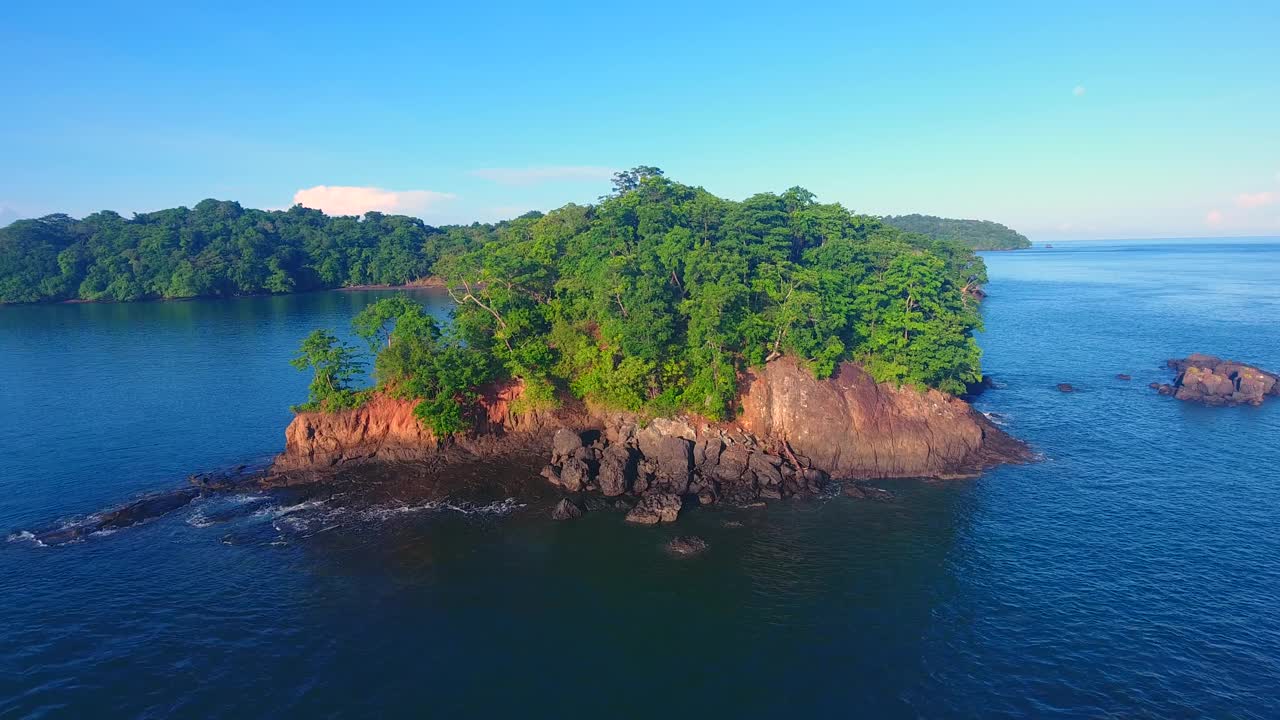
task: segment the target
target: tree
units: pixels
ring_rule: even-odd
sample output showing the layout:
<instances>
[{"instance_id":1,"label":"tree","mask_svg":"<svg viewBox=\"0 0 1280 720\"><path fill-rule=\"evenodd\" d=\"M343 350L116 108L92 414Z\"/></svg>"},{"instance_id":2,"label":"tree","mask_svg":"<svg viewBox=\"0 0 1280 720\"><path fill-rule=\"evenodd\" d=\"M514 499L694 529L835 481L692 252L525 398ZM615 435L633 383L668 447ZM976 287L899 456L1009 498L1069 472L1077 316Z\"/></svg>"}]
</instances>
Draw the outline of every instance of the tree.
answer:
<instances>
[{"instance_id":1,"label":"tree","mask_svg":"<svg viewBox=\"0 0 1280 720\"><path fill-rule=\"evenodd\" d=\"M651 166L638 166L628 170L620 171L614 174L612 178L614 195L622 195L639 188L646 179L664 176L662 169Z\"/></svg>"},{"instance_id":2,"label":"tree","mask_svg":"<svg viewBox=\"0 0 1280 720\"><path fill-rule=\"evenodd\" d=\"M291 360L291 365L300 370L312 369L314 374L309 389L309 398L307 403L294 409L333 411L355 407L361 398L352 388L351 383L362 373L363 363L357 360L357 349L341 342L327 330L315 330L302 341L298 355Z\"/></svg>"}]
</instances>

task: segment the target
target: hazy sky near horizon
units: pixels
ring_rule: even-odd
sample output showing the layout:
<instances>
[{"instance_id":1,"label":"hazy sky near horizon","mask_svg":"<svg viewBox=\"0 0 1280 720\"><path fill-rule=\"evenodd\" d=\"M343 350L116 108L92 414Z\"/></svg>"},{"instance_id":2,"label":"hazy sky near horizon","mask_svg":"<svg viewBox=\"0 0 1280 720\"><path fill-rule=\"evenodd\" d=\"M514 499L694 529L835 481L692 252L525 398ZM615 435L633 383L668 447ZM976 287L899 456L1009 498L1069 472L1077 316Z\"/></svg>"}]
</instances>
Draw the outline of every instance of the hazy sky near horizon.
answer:
<instances>
[{"instance_id":1,"label":"hazy sky near horizon","mask_svg":"<svg viewBox=\"0 0 1280 720\"><path fill-rule=\"evenodd\" d=\"M612 169L657 164L671 177L733 199L799 185L861 213L916 213L995 219L1038 239L1280 234L1280 2L1042 3L878 3L756 7L742 3L430 3L298 4L221 2L204 8L173 3L12 4L0 25L0 223L59 211L81 216L105 208L126 214L220 198L272 209L299 203L332 212L401 211L437 224L497 219L593 199L607 191Z\"/></svg>"}]
</instances>

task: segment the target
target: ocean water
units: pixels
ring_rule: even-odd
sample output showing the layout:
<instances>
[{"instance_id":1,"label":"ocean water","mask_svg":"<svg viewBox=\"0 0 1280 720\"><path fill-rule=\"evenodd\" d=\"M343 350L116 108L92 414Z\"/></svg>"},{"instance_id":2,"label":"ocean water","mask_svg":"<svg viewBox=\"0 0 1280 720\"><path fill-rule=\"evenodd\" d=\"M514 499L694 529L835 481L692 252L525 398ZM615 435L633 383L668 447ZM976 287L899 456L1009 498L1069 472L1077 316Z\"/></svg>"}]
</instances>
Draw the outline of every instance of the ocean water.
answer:
<instances>
[{"instance_id":1,"label":"ocean water","mask_svg":"<svg viewBox=\"0 0 1280 720\"><path fill-rule=\"evenodd\" d=\"M603 511L565 525L546 518L555 494L527 472L473 466L446 486L396 473L367 488L212 496L145 524L44 548L32 536L150 492L181 487L187 473L264 462L282 446L289 404L303 399L308 378L286 364L298 341L313 327L340 327L377 293L332 293L225 301L0 308L0 632L0 718L484 716L559 717L1278 717L1280 703L1280 400L1259 408L1202 408L1155 395L1146 383L1170 379L1162 361L1200 350L1280 368L1280 239L1086 243L987 255L991 281L983 310L985 367L999 383L977 405L1042 455L1038 464L1000 468L969 481L902 480L879 483L896 495L885 503L836 498L770 504L762 510L708 509L687 514L675 527L636 528ZM695 533L710 544L704 555L676 559L661 550L668 538ZM445 298L422 291L435 313L448 313Z\"/></svg>"}]
</instances>

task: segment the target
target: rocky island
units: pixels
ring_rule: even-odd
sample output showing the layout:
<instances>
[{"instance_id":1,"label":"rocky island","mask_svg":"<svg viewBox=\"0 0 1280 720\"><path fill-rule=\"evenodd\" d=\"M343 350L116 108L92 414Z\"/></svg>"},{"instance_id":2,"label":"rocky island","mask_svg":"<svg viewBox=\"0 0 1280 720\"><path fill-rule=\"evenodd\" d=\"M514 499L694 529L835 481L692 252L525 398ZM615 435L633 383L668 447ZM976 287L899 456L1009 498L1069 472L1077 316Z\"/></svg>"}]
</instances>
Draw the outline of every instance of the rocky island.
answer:
<instances>
[{"instance_id":1,"label":"rocky island","mask_svg":"<svg viewBox=\"0 0 1280 720\"><path fill-rule=\"evenodd\" d=\"M1181 400L1219 406L1248 404L1261 405L1267 396L1280 396L1280 376L1247 364L1203 354L1193 354L1183 359L1169 359L1166 365L1178 374L1172 384L1153 383L1151 387L1161 394Z\"/></svg>"},{"instance_id":2,"label":"rocky island","mask_svg":"<svg viewBox=\"0 0 1280 720\"><path fill-rule=\"evenodd\" d=\"M306 482L373 462L435 464L543 457L542 477L567 495L556 516L574 517L583 511L582 493L614 499L635 523L668 522L689 505L742 504L824 492L832 482L880 478L969 476L997 463L1026 461L1029 451L956 396L983 379L972 331L980 326L973 290L986 281L982 261L965 245L907 233L837 205L822 205L800 187L735 203L668 180L655 168L637 168L615 177L615 192L595 207L574 206L517 220L479 248L443 257L434 267L456 304L451 322L443 327L408 298L390 297L366 308L352 323L374 355L374 388L356 389L360 352L323 329L306 338L294 365L314 372L309 401L299 407L266 482L285 485Z\"/></svg>"}]
</instances>

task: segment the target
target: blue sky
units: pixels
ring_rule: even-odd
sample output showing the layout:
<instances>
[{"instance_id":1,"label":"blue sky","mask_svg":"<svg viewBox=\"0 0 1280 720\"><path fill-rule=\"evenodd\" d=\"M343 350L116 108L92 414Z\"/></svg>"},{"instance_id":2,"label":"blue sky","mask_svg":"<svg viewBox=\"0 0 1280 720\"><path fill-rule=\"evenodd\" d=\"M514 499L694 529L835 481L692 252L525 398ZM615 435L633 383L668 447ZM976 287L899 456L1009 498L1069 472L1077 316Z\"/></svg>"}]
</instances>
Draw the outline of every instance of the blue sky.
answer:
<instances>
[{"instance_id":1,"label":"blue sky","mask_svg":"<svg viewBox=\"0 0 1280 720\"><path fill-rule=\"evenodd\" d=\"M878 214L913 212L996 219L1039 239L1280 234L1280 3L1012 3L967 7L961 3L803 4L621 3L423 3L186 5L178 3L74 4L18 2L0 15L0 223L50 212L144 211L221 197L256 207L287 207L295 201L337 211L374 207L420 215L432 223L490 220L592 199L607 191L609 170L651 163L677 179L734 199L798 184L856 211Z\"/></svg>"}]
</instances>

